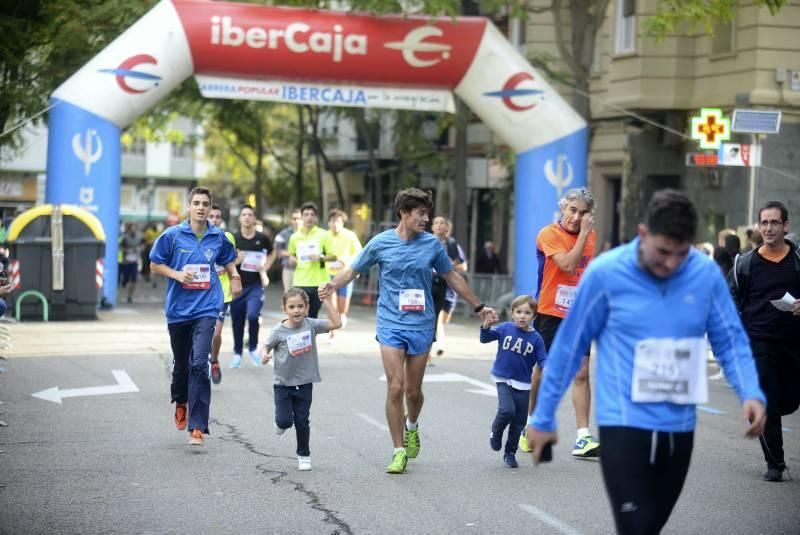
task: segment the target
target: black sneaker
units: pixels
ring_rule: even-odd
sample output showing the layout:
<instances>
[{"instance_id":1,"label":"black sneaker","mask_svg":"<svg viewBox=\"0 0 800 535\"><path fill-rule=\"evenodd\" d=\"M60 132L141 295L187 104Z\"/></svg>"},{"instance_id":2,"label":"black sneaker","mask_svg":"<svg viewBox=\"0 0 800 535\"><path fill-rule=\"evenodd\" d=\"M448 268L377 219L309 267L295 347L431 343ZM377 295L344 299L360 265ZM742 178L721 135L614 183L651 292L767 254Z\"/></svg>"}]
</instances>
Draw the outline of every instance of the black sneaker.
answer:
<instances>
[{"instance_id":1,"label":"black sneaker","mask_svg":"<svg viewBox=\"0 0 800 535\"><path fill-rule=\"evenodd\" d=\"M504 463L506 467L511 468L518 468L518 463L515 457L515 453L507 452L504 455Z\"/></svg>"},{"instance_id":2,"label":"black sneaker","mask_svg":"<svg viewBox=\"0 0 800 535\"><path fill-rule=\"evenodd\" d=\"M779 482L783 481L783 469L776 467L768 467L767 471L764 473L763 478L765 481L774 482Z\"/></svg>"}]
</instances>

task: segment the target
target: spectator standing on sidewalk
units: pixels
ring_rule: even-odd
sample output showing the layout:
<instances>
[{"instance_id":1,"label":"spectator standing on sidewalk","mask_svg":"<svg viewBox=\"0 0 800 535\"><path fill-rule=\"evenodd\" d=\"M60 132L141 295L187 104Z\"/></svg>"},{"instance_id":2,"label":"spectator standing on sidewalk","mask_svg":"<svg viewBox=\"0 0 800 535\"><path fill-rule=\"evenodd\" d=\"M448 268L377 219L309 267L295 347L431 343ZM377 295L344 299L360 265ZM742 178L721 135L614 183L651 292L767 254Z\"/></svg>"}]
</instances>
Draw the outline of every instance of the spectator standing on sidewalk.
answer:
<instances>
[{"instance_id":1,"label":"spectator standing on sidewalk","mask_svg":"<svg viewBox=\"0 0 800 535\"><path fill-rule=\"evenodd\" d=\"M212 205L211 191L197 186L190 191L188 205L189 219L166 230L156 241L150 255L151 271L168 279L165 309L173 358L171 398L175 406L174 421L178 430L186 430L188 417L189 445L200 446L204 444L204 435L209 433L208 425L211 396L209 356L216 319L223 302L223 293L213 264L222 264L231 278L231 292L235 299L241 292L241 281L235 265L236 251L221 229L209 224L207 218Z\"/></svg>"},{"instance_id":2,"label":"spectator standing on sidewalk","mask_svg":"<svg viewBox=\"0 0 800 535\"><path fill-rule=\"evenodd\" d=\"M492 241L486 241L482 250L480 253L476 262L475 269L476 273L487 274L498 274L502 273L502 266Z\"/></svg>"},{"instance_id":3,"label":"spectator standing on sidewalk","mask_svg":"<svg viewBox=\"0 0 800 535\"><path fill-rule=\"evenodd\" d=\"M150 222L146 226L142 236L143 240L141 255L142 264L140 273L146 282L151 283L149 254L156 239L160 233L157 227L156 223Z\"/></svg>"},{"instance_id":4,"label":"spectator standing on sidewalk","mask_svg":"<svg viewBox=\"0 0 800 535\"><path fill-rule=\"evenodd\" d=\"M128 223L126 226L126 231L120 239L119 245L122 258L120 264L120 268L122 280L122 286L127 288L127 303L132 303L137 281L139 257L143 248L143 237L139 234L135 223Z\"/></svg>"},{"instance_id":5,"label":"spectator standing on sidewalk","mask_svg":"<svg viewBox=\"0 0 800 535\"><path fill-rule=\"evenodd\" d=\"M7 255L8 249L2 248L0 254L0 317L4 316L8 307L5 298L11 294L15 288L15 283L9 281L8 267L9 259Z\"/></svg>"},{"instance_id":6,"label":"spectator standing on sidewalk","mask_svg":"<svg viewBox=\"0 0 800 535\"><path fill-rule=\"evenodd\" d=\"M783 480L783 471L787 468L784 455L781 418L796 411L800 403L800 254L797 244L786 241L783 235L789 231L788 210L780 201L769 201L759 211L759 228L763 241L763 245L736 259L729 280L731 291L749 338L757 369L760 385L767 398L767 418L766 429L759 439L767 465L767 470L763 477L766 481L778 482ZM769 301L782 299L787 292L792 298L782 311Z\"/></svg>"}]
</instances>

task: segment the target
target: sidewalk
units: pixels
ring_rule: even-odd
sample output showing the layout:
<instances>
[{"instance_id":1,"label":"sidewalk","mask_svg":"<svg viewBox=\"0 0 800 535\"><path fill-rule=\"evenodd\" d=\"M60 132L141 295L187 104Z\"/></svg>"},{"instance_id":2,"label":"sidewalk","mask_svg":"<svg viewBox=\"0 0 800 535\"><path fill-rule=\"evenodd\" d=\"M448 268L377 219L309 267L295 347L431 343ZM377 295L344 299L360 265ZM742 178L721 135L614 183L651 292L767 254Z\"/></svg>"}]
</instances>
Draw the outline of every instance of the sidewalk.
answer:
<instances>
[{"instance_id":1,"label":"sidewalk","mask_svg":"<svg viewBox=\"0 0 800 535\"><path fill-rule=\"evenodd\" d=\"M156 286L139 280L132 304L126 304L126 290L120 289L118 296L118 306L111 310L98 312L99 319L95 321L67 321L46 323L31 321L9 325L12 347L3 353L7 358L69 356L147 355L171 353L164 311L165 281L158 282ZM379 349L375 338L375 307L359 305L354 303L345 329L336 332L332 340L326 335L320 335L317 342L321 353L379 358ZM454 317L452 323L446 327L445 355L434 358L434 362L444 359L463 358L485 360L494 360L495 348L493 344L481 345L478 340L480 323L477 317L466 319ZM260 339L264 340L270 328L284 317L280 312L282 287L274 283L267 288L265 302L262 312L262 327ZM231 357L233 343L229 317L223 330L223 343L220 359L224 366Z\"/></svg>"}]
</instances>

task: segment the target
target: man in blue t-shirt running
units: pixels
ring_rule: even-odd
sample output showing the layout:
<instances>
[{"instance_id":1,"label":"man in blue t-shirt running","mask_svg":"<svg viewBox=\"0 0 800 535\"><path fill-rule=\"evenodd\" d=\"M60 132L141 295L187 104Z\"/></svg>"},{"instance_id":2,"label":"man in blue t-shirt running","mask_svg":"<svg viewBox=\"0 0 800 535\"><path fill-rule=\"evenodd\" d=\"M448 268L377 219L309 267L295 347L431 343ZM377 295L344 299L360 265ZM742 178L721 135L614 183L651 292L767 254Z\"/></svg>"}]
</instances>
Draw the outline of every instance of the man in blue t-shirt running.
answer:
<instances>
[{"instance_id":1,"label":"man in blue t-shirt running","mask_svg":"<svg viewBox=\"0 0 800 535\"><path fill-rule=\"evenodd\" d=\"M361 274L366 274L375 263L379 266L379 282L380 292L377 307L377 334L387 382L386 416L394 447L393 460L387 468L388 473L399 474L405 471L407 459L417 457L420 447L417 421L424 401L421 388L426 364L426 356L434 338L434 308L431 293L432 269L442 276L451 288L464 298L481 318L492 323L497 321L496 311L482 304L465 280L455 273L445 250L437 238L425 231L432 207L431 195L416 188L409 188L398 193L395 199L395 210L401 219L397 227L383 232L374 237L348 267L339 272L331 281L321 284L318 289L320 299L324 300ZM404 423L404 394L406 414Z\"/></svg>"},{"instance_id":2,"label":"man in blue t-shirt running","mask_svg":"<svg viewBox=\"0 0 800 535\"><path fill-rule=\"evenodd\" d=\"M202 446L208 430L211 391L209 354L217 316L223 304L223 293L214 264L222 265L231 278L231 294L234 299L240 295L242 290L240 278L235 266L236 250L221 229L208 223L207 218L212 205L212 194L207 188L196 187L190 191L188 207L189 219L166 230L156 241L150 253L151 271L168 279L165 309L174 361L171 388L172 401L176 404L174 418L177 429L186 430L188 413L189 445Z\"/></svg>"}]
</instances>

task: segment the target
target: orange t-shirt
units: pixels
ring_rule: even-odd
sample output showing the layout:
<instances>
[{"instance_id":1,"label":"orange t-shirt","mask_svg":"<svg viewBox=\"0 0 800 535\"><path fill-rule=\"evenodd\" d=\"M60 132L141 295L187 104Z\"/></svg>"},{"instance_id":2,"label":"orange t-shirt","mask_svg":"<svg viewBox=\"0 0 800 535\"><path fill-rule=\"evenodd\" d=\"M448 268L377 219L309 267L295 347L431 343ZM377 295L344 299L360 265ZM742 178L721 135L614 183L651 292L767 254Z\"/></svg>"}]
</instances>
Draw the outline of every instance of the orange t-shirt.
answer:
<instances>
[{"instance_id":1,"label":"orange t-shirt","mask_svg":"<svg viewBox=\"0 0 800 535\"><path fill-rule=\"evenodd\" d=\"M542 228L537 237L538 281L538 313L564 318L572 304L579 279L594 256L596 235L594 231L588 236L584 248L582 258L573 275L568 274L560 269L556 263L552 260L552 256L559 253L568 253L576 244L579 235L569 233L557 222Z\"/></svg>"}]
</instances>

